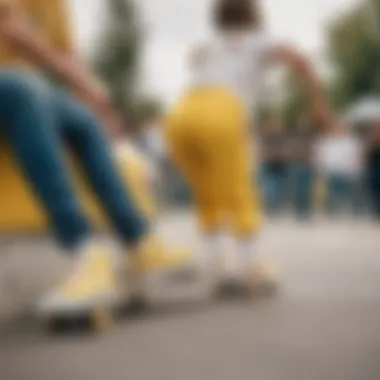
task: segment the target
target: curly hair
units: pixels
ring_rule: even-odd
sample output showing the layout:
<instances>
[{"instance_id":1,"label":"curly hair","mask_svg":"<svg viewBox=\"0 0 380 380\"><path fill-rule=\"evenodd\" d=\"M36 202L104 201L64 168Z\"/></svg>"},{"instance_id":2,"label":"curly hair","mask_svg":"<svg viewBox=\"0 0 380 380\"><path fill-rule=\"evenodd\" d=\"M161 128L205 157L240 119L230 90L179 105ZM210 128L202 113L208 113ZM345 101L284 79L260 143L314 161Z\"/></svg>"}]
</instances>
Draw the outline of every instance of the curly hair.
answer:
<instances>
[{"instance_id":1,"label":"curly hair","mask_svg":"<svg viewBox=\"0 0 380 380\"><path fill-rule=\"evenodd\" d=\"M257 0L215 0L213 7L213 23L217 29L222 30L236 28L259 28L261 25L261 16Z\"/></svg>"}]
</instances>

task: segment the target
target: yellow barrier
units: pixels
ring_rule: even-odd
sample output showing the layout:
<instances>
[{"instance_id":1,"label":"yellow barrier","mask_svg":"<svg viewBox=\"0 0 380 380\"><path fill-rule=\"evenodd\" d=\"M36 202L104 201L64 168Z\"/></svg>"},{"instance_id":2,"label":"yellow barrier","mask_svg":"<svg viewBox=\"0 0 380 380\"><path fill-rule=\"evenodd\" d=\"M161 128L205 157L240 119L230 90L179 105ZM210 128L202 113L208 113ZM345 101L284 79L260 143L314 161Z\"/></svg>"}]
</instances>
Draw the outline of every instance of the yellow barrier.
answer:
<instances>
[{"instance_id":1,"label":"yellow barrier","mask_svg":"<svg viewBox=\"0 0 380 380\"><path fill-rule=\"evenodd\" d=\"M47 224L47 218L42 208L37 201L28 183L24 178L13 158L10 149L3 146L0 150L0 234L5 234L42 232L46 230ZM141 211L152 220L156 214L156 207L154 195L149 184L148 176L149 176L146 159L130 145L125 144L123 148L117 150L117 158L119 167L124 178L131 190ZM78 195L91 220L98 226L103 227L107 224L105 215L92 191L85 183L75 161L69 159Z\"/></svg>"}]
</instances>

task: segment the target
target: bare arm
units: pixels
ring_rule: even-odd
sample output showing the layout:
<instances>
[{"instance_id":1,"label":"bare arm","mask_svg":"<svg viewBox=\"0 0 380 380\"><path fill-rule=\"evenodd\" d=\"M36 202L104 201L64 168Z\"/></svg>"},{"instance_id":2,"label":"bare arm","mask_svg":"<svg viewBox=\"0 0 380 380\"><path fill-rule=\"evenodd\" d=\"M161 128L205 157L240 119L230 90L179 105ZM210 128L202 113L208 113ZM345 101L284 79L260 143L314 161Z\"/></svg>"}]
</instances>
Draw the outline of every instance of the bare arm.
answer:
<instances>
[{"instance_id":1,"label":"bare arm","mask_svg":"<svg viewBox=\"0 0 380 380\"><path fill-rule=\"evenodd\" d=\"M59 52L49 44L31 28L22 13L12 6L2 6L2 8L0 3L0 34L7 47L37 66L47 70L57 77L62 80L85 102L97 113L102 117L107 118L116 116L107 93L100 84L86 68L83 64L72 55Z\"/></svg>"},{"instance_id":2,"label":"bare arm","mask_svg":"<svg viewBox=\"0 0 380 380\"><path fill-rule=\"evenodd\" d=\"M335 122L332 110L327 103L324 92L323 85L311 63L305 56L294 49L286 46L282 46L277 48L272 58L273 62L285 65L294 71L302 79L307 90L310 98L313 113L315 118L325 126L331 127Z\"/></svg>"}]
</instances>

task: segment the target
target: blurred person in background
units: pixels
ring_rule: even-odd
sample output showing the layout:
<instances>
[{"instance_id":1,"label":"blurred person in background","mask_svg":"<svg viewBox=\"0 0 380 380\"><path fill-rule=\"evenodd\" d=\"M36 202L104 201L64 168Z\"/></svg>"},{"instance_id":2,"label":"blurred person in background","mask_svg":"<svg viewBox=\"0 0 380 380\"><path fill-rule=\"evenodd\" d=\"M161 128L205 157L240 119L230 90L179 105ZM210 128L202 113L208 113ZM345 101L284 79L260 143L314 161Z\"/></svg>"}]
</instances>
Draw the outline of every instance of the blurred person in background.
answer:
<instances>
[{"instance_id":1,"label":"blurred person in background","mask_svg":"<svg viewBox=\"0 0 380 380\"><path fill-rule=\"evenodd\" d=\"M374 212L376 218L380 219L380 120L376 122L371 127L369 135L369 140L367 144L366 149L365 166L367 182L370 198L370 202Z\"/></svg>"},{"instance_id":2,"label":"blurred person in background","mask_svg":"<svg viewBox=\"0 0 380 380\"><path fill-rule=\"evenodd\" d=\"M289 138L286 146L289 169L289 182L291 191L292 203L297 216L302 220L308 219L311 215L313 206L313 194L315 179L312 156L315 131L309 119L301 116L295 129L291 134Z\"/></svg>"},{"instance_id":3,"label":"blurred person in background","mask_svg":"<svg viewBox=\"0 0 380 380\"><path fill-rule=\"evenodd\" d=\"M140 139L141 145L146 153L155 161L160 164L166 155L165 144L162 133L163 129L163 121L161 115L158 114L148 115L141 123Z\"/></svg>"},{"instance_id":4,"label":"blurred person in background","mask_svg":"<svg viewBox=\"0 0 380 380\"><path fill-rule=\"evenodd\" d=\"M319 173L326 180L326 208L328 213L333 216L345 212L352 211L355 215L362 211L364 194L363 189L363 148L360 140L344 126L341 126L320 139L316 144L315 149L315 161L316 167Z\"/></svg>"},{"instance_id":5,"label":"blurred person in background","mask_svg":"<svg viewBox=\"0 0 380 380\"><path fill-rule=\"evenodd\" d=\"M187 187L182 177L178 172L167 153L165 140L163 136L163 128L164 120L160 113L153 112L146 115L141 122L138 136L139 145L150 160L154 166L155 172L154 181L155 193L160 201L160 205L173 206L183 205L184 203L188 203L188 194Z\"/></svg>"},{"instance_id":6,"label":"blurred person in background","mask_svg":"<svg viewBox=\"0 0 380 380\"><path fill-rule=\"evenodd\" d=\"M200 259L203 267L212 271L219 267L224 258L225 227L231 229L236 242L237 270L239 281L250 289L276 281L275 271L260 255L259 242L263 213L259 195L259 182L257 178L253 188L251 178L252 170L250 128L250 114L259 98L262 81L269 67L278 64L291 68L302 78L309 93L313 114L326 125L331 123L330 109L325 102L321 84L308 60L295 49L270 38L265 30L258 1L244 0L219 0L214 2L212 9L212 24L215 32L210 41L198 46L193 52L191 59L192 83L169 116L166 130L169 150L175 161L189 182L194 198L206 249ZM267 163L283 143L278 138L278 125L273 128L275 147L267 153Z\"/></svg>"},{"instance_id":7,"label":"blurred person in background","mask_svg":"<svg viewBox=\"0 0 380 380\"><path fill-rule=\"evenodd\" d=\"M141 148L149 158L154 168L155 175L153 184L155 193L160 201L160 205L165 200L167 195L173 191L176 186L172 181L167 181L167 176L171 170L170 163L168 160L163 133L163 118L161 114L155 112L147 115L141 122L139 134L140 135L139 140ZM170 183L170 188L168 187L168 183Z\"/></svg>"},{"instance_id":8,"label":"blurred person in background","mask_svg":"<svg viewBox=\"0 0 380 380\"><path fill-rule=\"evenodd\" d=\"M104 87L91 73L75 54L69 34L70 30L65 0L0 0L0 121L3 138L11 147L15 158L36 196L46 212L60 248L69 255L76 256L72 273L42 299L39 306L46 312L57 312L70 310L85 305L90 308L99 303L109 302L116 294L116 281L111 262L109 248L98 242L94 235L94 229L84 212L75 192L66 163L64 147L67 143L80 160L87 179L97 195L126 251L131 253L131 264L140 262L142 254L148 244L149 225L137 209L129 189L125 184L112 157L114 153L102 126L111 128L111 133L117 134L118 116ZM50 79L65 86L52 86Z\"/></svg>"},{"instance_id":9,"label":"blurred person in background","mask_svg":"<svg viewBox=\"0 0 380 380\"><path fill-rule=\"evenodd\" d=\"M286 147L287 143L287 136L283 128L281 119L277 117L272 117L265 125L264 130L261 134L261 174L264 198L267 211L270 216L275 216L282 212L285 205L287 190L288 168L288 164Z\"/></svg>"}]
</instances>

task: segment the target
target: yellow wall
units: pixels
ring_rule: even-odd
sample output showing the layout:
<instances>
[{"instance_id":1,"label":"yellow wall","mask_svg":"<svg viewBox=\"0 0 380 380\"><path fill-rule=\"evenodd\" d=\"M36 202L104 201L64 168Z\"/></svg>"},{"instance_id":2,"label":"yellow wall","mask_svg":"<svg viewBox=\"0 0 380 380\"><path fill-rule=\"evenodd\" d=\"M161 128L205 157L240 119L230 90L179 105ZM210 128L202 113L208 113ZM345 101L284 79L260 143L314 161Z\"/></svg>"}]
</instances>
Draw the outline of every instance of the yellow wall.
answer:
<instances>
[{"instance_id":1,"label":"yellow wall","mask_svg":"<svg viewBox=\"0 0 380 380\"><path fill-rule=\"evenodd\" d=\"M23 177L12 157L10 150L3 146L0 150L0 234L10 234L26 232L28 233L39 232L46 230L47 223L47 219L43 210L36 200L28 184ZM141 210L151 219L155 217L156 209L154 196L146 180L147 174L141 157L136 155L130 154L127 156L119 156L119 165L123 175L131 189ZM77 188L78 194L91 219L99 226L105 226L105 217L94 196L91 191L82 179L76 164L72 161L73 174Z\"/></svg>"}]
</instances>

